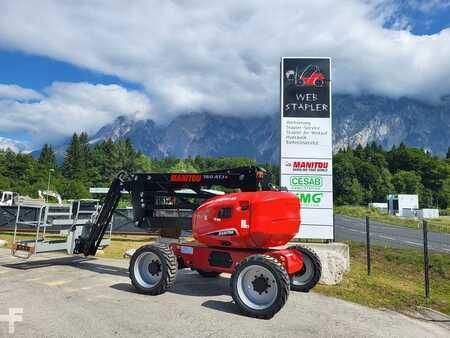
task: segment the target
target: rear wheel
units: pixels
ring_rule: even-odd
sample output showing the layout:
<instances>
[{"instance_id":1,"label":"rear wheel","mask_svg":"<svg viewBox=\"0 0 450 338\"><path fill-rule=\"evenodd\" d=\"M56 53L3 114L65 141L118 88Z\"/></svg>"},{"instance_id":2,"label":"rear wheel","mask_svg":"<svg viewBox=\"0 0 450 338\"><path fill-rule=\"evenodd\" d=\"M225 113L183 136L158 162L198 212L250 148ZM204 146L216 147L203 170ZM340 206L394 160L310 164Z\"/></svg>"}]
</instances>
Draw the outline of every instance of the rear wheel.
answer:
<instances>
[{"instance_id":1,"label":"rear wheel","mask_svg":"<svg viewBox=\"0 0 450 338\"><path fill-rule=\"evenodd\" d=\"M129 271L132 284L134 285L139 292L152 295L162 294L175 283L175 281L177 270L177 258L169 247L163 244L154 244L144 246L138 249L133 255L130 262Z\"/></svg>"},{"instance_id":2,"label":"rear wheel","mask_svg":"<svg viewBox=\"0 0 450 338\"><path fill-rule=\"evenodd\" d=\"M317 254L311 249L306 248L298 245L287 248L292 250L296 250L301 253L303 261L303 266L301 270L295 274L290 276L291 286L291 290L303 292L307 292L315 286L319 282L321 275L322 268L320 260Z\"/></svg>"},{"instance_id":3,"label":"rear wheel","mask_svg":"<svg viewBox=\"0 0 450 338\"><path fill-rule=\"evenodd\" d=\"M212 271L208 271L200 269L196 269L196 270L202 277L209 278L214 278L220 276L221 272Z\"/></svg>"},{"instance_id":4,"label":"rear wheel","mask_svg":"<svg viewBox=\"0 0 450 338\"><path fill-rule=\"evenodd\" d=\"M254 255L248 257L238 264L231 278L232 297L236 303L243 311L248 316L268 319L272 317L283 307L287 300L289 293L289 277L285 269L275 258L264 255Z\"/></svg>"}]
</instances>

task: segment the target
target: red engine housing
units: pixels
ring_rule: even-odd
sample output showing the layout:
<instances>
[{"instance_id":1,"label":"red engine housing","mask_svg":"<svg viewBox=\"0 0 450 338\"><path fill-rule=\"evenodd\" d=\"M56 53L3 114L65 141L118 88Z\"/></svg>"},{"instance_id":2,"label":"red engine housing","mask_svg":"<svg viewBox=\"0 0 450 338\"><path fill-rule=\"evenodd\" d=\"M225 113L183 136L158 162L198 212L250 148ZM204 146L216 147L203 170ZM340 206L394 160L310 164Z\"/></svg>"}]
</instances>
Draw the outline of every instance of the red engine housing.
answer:
<instances>
[{"instance_id":1,"label":"red engine housing","mask_svg":"<svg viewBox=\"0 0 450 338\"><path fill-rule=\"evenodd\" d=\"M194 213L192 220L193 237L207 246L241 248L266 248L284 245L298 233L300 225L300 203L298 197L292 193L275 191L263 191L259 192L246 192L229 194L212 198L201 205Z\"/></svg>"}]
</instances>

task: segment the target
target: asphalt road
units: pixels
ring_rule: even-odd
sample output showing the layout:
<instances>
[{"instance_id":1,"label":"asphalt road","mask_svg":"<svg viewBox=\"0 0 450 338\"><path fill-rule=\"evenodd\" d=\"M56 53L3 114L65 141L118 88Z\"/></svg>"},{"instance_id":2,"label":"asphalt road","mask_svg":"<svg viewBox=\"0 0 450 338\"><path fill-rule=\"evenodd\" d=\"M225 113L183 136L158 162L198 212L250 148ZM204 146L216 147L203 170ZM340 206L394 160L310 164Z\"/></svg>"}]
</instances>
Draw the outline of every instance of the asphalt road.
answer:
<instances>
[{"instance_id":1,"label":"asphalt road","mask_svg":"<svg viewBox=\"0 0 450 338\"><path fill-rule=\"evenodd\" d=\"M371 243L388 245L394 247L406 247L423 249L423 233L422 229L415 229L386 224L370 221ZM340 215L336 215L335 219L336 241L350 240L366 242L366 237L365 220ZM450 253L450 234L442 233L428 232L428 238L429 242L428 246L430 250L437 252Z\"/></svg>"},{"instance_id":2,"label":"asphalt road","mask_svg":"<svg viewBox=\"0 0 450 338\"><path fill-rule=\"evenodd\" d=\"M8 337L8 324L2 321L9 308L23 308L23 320L14 324L14 336L21 337L112 337L152 336L165 337L204 337L209 336L282 337L384 337L388 336L403 337L448 337L450 331L434 323L413 319L394 312L377 310L313 293L291 293L285 307L271 320L260 320L242 316L229 295L229 278L206 279L190 271L181 271L177 277L176 285L171 291L159 296L152 297L135 293L129 282L127 270L128 261L92 258L88 259L58 255L39 256L26 261L10 257L8 249L0 249L0 337Z\"/></svg>"}]
</instances>

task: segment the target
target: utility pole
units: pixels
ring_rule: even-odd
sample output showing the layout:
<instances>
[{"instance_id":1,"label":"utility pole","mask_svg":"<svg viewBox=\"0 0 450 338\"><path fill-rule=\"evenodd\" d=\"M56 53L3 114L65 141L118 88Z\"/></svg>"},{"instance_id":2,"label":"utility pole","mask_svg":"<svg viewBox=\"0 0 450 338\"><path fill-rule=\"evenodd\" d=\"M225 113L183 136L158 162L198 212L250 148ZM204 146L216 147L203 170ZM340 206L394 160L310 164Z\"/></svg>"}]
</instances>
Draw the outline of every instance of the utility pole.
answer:
<instances>
[{"instance_id":1,"label":"utility pole","mask_svg":"<svg viewBox=\"0 0 450 338\"><path fill-rule=\"evenodd\" d=\"M51 173L55 171L54 170L52 167L50 170L49 168L48 177L47 193L46 196L46 203L48 203L48 196L50 189L50 183L51 177Z\"/></svg>"},{"instance_id":2,"label":"utility pole","mask_svg":"<svg viewBox=\"0 0 450 338\"><path fill-rule=\"evenodd\" d=\"M427 301L429 301L430 293L430 288L429 269L429 265L428 244L428 224L426 220L423 220L423 241L424 263L424 271L425 293L425 297Z\"/></svg>"},{"instance_id":3,"label":"utility pole","mask_svg":"<svg viewBox=\"0 0 450 338\"><path fill-rule=\"evenodd\" d=\"M367 273L369 277L371 274L371 253L370 234L370 220L369 216L366 216L366 245L367 263Z\"/></svg>"}]
</instances>

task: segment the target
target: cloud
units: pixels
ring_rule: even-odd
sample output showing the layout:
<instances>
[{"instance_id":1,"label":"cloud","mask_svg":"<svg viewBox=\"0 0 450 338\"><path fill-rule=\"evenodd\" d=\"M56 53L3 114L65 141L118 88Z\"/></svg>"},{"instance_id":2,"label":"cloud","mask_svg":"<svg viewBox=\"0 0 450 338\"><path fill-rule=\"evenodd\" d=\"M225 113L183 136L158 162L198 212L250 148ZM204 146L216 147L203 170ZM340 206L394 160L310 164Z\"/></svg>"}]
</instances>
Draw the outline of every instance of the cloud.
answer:
<instances>
[{"instance_id":1,"label":"cloud","mask_svg":"<svg viewBox=\"0 0 450 338\"><path fill-rule=\"evenodd\" d=\"M450 28L429 36L417 36L408 31L408 22L402 17L392 18L395 1L370 0L264 1L222 1L218 2L190 1L152 1L146 0L129 2L115 1L40 1L38 6L30 6L29 2L17 0L0 2L0 47L46 56L141 84L154 105L157 119L166 119L181 112L205 110L212 112L230 114L249 114L272 113L278 109L280 56L331 56L333 60L333 88L336 93L370 93L395 97L406 96L437 102L441 96L450 93Z\"/></svg>"},{"instance_id":2,"label":"cloud","mask_svg":"<svg viewBox=\"0 0 450 338\"><path fill-rule=\"evenodd\" d=\"M38 100L43 98L43 96L39 93L34 90L20 87L21 86L14 85L0 84L0 99L24 100Z\"/></svg>"},{"instance_id":3,"label":"cloud","mask_svg":"<svg viewBox=\"0 0 450 338\"><path fill-rule=\"evenodd\" d=\"M33 145L37 146L45 142L57 142L75 132L85 131L91 134L95 133L99 128L121 115L125 115L137 118L151 117L151 105L147 96L137 91L131 91L117 85L109 85L82 83L69 83L55 82L49 87L45 89L43 94L36 93L35 100L29 102L7 99L0 100L0 132L25 131L32 135ZM17 87L17 92L28 92L28 89Z\"/></svg>"},{"instance_id":4,"label":"cloud","mask_svg":"<svg viewBox=\"0 0 450 338\"><path fill-rule=\"evenodd\" d=\"M8 149L18 153L19 152L28 152L30 148L30 145L26 142L18 141L13 139L2 137L0 137L0 150L6 150Z\"/></svg>"}]
</instances>

